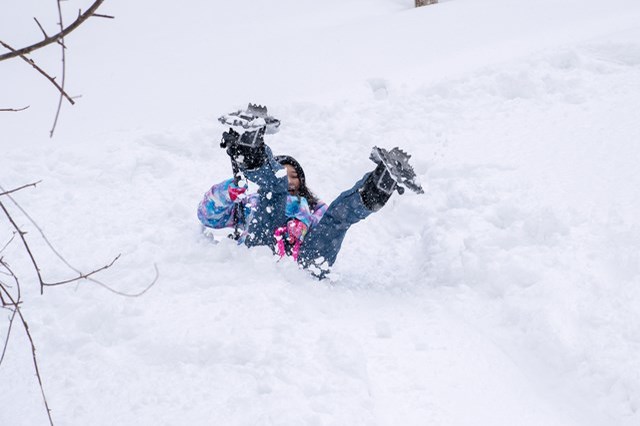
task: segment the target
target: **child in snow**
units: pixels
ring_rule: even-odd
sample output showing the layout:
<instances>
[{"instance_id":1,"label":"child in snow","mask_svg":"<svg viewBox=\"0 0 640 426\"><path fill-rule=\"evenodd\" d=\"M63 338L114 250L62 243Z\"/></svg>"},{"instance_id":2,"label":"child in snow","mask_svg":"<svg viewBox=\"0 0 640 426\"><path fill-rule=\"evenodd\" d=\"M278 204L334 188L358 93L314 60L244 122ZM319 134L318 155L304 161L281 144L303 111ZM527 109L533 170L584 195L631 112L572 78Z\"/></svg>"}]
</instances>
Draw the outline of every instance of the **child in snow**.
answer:
<instances>
[{"instance_id":1,"label":"child in snow","mask_svg":"<svg viewBox=\"0 0 640 426\"><path fill-rule=\"evenodd\" d=\"M246 194L247 185L238 185L239 179L229 179L215 185L206 193L198 208L198 217L204 226L215 228L234 227L241 230L235 237L249 247L265 245L281 256L289 255L303 267L309 269L316 277L323 278L335 261L346 233L351 226L378 210L387 202L394 190L402 191L395 178L381 161L373 172L367 173L350 189L342 193L328 206L314 195L307 186L304 171L298 161L287 155L273 156L263 137L267 125L256 128L254 119L254 127L240 133L232 128L224 134L223 144L234 165L246 178L260 186L256 194Z\"/></svg>"}]
</instances>

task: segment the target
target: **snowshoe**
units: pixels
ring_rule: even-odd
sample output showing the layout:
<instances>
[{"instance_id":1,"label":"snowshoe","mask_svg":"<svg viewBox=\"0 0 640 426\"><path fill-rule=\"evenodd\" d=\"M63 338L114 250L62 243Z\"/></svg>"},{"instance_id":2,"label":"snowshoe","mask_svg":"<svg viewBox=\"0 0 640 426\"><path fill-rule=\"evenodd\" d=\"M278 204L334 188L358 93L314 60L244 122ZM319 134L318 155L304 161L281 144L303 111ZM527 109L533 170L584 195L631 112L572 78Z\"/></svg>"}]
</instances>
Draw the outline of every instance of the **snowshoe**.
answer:
<instances>
[{"instance_id":1,"label":"snowshoe","mask_svg":"<svg viewBox=\"0 0 640 426\"><path fill-rule=\"evenodd\" d=\"M371 160L378 164L378 168L382 165L389 173L381 173L377 185L380 190L390 194L395 188L400 194L404 193L404 186L419 194L425 193L423 189L419 183L416 175L412 167L408 162L411 156L395 146L390 152L383 148L374 147L370 155ZM395 181L396 186L390 181Z\"/></svg>"},{"instance_id":2,"label":"snowshoe","mask_svg":"<svg viewBox=\"0 0 640 426\"><path fill-rule=\"evenodd\" d=\"M245 110L240 110L226 114L218 118L218 121L229 126L235 131L240 133L256 131L264 127L267 134L277 133L280 125L280 120L268 115L267 107L249 103Z\"/></svg>"}]
</instances>

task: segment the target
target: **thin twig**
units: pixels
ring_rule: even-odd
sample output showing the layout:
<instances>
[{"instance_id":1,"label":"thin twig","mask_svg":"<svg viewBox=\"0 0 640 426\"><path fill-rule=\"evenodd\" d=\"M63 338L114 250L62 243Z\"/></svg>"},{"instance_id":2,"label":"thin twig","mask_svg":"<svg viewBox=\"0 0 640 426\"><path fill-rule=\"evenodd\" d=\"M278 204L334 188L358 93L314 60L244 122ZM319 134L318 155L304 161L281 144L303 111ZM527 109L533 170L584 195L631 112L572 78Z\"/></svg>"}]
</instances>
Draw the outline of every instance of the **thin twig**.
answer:
<instances>
[{"instance_id":1,"label":"thin twig","mask_svg":"<svg viewBox=\"0 0 640 426\"><path fill-rule=\"evenodd\" d=\"M0 302L1 306L0 307L5 308L9 305L7 304L2 296L2 292L0 292ZM8 286L7 285L0 281L0 286L4 287ZM10 276L10 274L3 272L3 276L4 275Z\"/></svg>"},{"instance_id":2,"label":"thin twig","mask_svg":"<svg viewBox=\"0 0 640 426\"><path fill-rule=\"evenodd\" d=\"M94 12L93 17L95 17L110 19L115 19L115 16L109 15L100 14L95 13Z\"/></svg>"},{"instance_id":3,"label":"thin twig","mask_svg":"<svg viewBox=\"0 0 640 426\"><path fill-rule=\"evenodd\" d=\"M19 317L31 346L31 350L34 367L36 375L39 385L44 404L46 409L50 425L54 426L53 420L51 416L51 411L48 404L45 393L40 373L36 355L36 350L34 342L30 332L28 324L23 315L19 306L19 303L15 300L13 298L10 293L0 286L0 291L4 291L5 294L9 299L14 307L15 311Z\"/></svg>"},{"instance_id":4,"label":"thin twig","mask_svg":"<svg viewBox=\"0 0 640 426\"><path fill-rule=\"evenodd\" d=\"M23 54L19 55L25 62L26 62L34 68L42 75L49 80L68 101L73 105L75 102L64 90L55 80L56 79L52 77L36 64L32 59L28 58ZM18 52L10 46L4 42L0 40L0 45L1 45L13 52Z\"/></svg>"},{"instance_id":5,"label":"thin twig","mask_svg":"<svg viewBox=\"0 0 640 426\"><path fill-rule=\"evenodd\" d=\"M1 366L5 356L7 349L11 332L14 320L17 313L17 309L13 309L11 317L9 321L8 330L7 328L7 333L3 347L2 353L0 357L0 366ZM2 287L1 283L0 287Z\"/></svg>"},{"instance_id":6,"label":"thin twig","mask_svg":"<svg viewBox=\"0 0 640 426\"><path fill-rule=\"evenodd\" d=\"M144 289L137 293L126 293L115 290L109 286L93 278L89 278L88 280L100 286L113 293L124 297L135 298L139 297L143 295L154 286L159 278L159 271L157 265L158 264L154 264L155 275L153 279Z\"/></svg>"},{"instance_id":7,"label":"thin twig","mask_svg":"<svg viewBox=\"0 0 640 426\"><path fill-rule=\"evenodd\" d=\"M0 202L0 207L4 212L6 216L16 230L21 239L26 250L30 258L38 277L42 294L43 294L45 286L58 286L89 278L93 274L111 267L120 256L119 254L111 263L96 270L86 273L81 273L78 277L71 279L52 283L48 283L43 280L39 267L24 236L26 233L21 230L16 223L2 202Z\"/></svg>"},{"instance_id":8,"label":"thin twig","mask_svg":"<svg viewBox=\"0 0 640 426\"><path fill-rule=\"evenodd\" d=\"M19 281L16 274L14 272L9 265L5 262L3 258L0 258L0 265L1 265L7 270L8 274L12 277L15 282L17 295L16 300L18 304L20 304L21 298L21 289ZM4 286L7 287L7 285Z\"/></svg>"},{"instance_id":9,"label":"thin twig","mask_svg":"<svg viewBox=\"0 0 640 426\"><path fill-rule=\"evenodd\" d=\"M50 131L50 138L52 138L56 127L61 110L62 106L64 89L65 85L66 75L66 48L64 44L64 38L63 36L59 38L58 42L61 46L62 68L62 77L60 86L62 90L59 99L54 120L52 127ZM64 31L62 12L60 0L56 0L59 20L60 33Z\"/></svg>"},{"instance_id":10,"label":"thin twig","mask_svg":"<svg viewBox=\"0 0 640 426\"><path fill-rule=\"evenodd\" d=\"M9 195L7 196L20 211L31 223L39 233L41 237L52 251L65 265L78 274L83 275L83 273L72 265L62 256L48 239L41 228L29 214L16 202L14 198ZM144 289L137 293L126 293L115 290L110 286L94 278L90 277L86 278L87 280L96 284L115 294L126 297L134 298L142 296L144 294L155 285L159 278L159 271L157 265L154 263L154 269L155 275L151 282L147 285L146 285ZM5 191L1 184L0 186L0 190ZM42 285L41 287L41 293L42 291Z\"/></svg>"},{"instance_id":11,"label":"thin twig","mask_svg":"<svg viewBox=\"0 0 640 426\"><path fill-rule=\"evenodd\" d=\"M0 108L0 112L18 112L26 110L26 109L30 107L28 106L20 108Z\"/></svg>"},{"instance_id":12,"label":"thin twig","mask_svg":"<svg viewBox=\"0 0 640 426\"><path fill-rule=\"evenodd\" d=\"M77 277L75 278L57 282L51 283L47 283L45 282L41 283L45 286L58 286L71 283L77 281L84 279L88 279L91 276L97 273L110 267L120 258L121 254L118 254L110 263L104 266L89 273L84 274L82 273Z\"/></svg>"},{"instance_id":13,"label":"thin twig","mask_svg":"<svg viewBox=\"0 0 640 426\"><path fill-rule=\"evenodd\" d=\"M0 192L0 196L8 195L9 194L20 191L21 190L30 187L36 187L36 185L42 182L41 180L36 182L24 185L20 187L10 190L2 192Z\"/></svg>"},{"instance_id":14,"label":"thin twig","mask_svg":"<svg viewBox=\"0 0 640 426\"><path fill-rule=\"evenodd\" d=\"M93 15L98 8L105 0L95 0L93 4L83 13L79 15L75 21L58 33L46 38L39 42L23 48L0 55L0 61L6 60L17 56L24 55L58 41L59 39L63 38L76 29L86 20Z\"/></svg>"},{"instance_id":15,"label":"thin twig","mask_svg":"<svg viewBox=\"0 0 640 426\"><path fill-rule=\"evenodd\" d=\"M2 253L9 245L15 238L16 232L14 231L12 236L2 248L1 250L0 248L0 253Z\"/></svg>"},{"instance_id":16,"label":"thin twig","mask_svg":"<svg viewBox=\"0 0 640 426\"><path fill-rule=\"evenodd\" d=\"M33 18L46 39L48 36L44 29L36 17Z\"/></svg>"},{"instance_id":17,"label":"thin twig","mask_svg":"<svg viewBox=\"0 0 640 426\"><path fill-rule=\"evenodd\" d=\"M6 216L16 231L22 241L24 246L27 253L30 258L36 272L40 283L41 291L41 295L43 292L43 281L41 273L36 261L26 240L24 237L25 233L19 228L2 202L0 200L0 207L4 212ZM10 200L12 198L9 196Z\"/></svg>"},{"instance_id":18,"label":"thin twig","mask_svg":"<svg viewBox=\"0 0 640 426\"><path fill-rule=\"evenodd\" d=\"M4 260L0 257L0 264L8 271L8 275L12 277L16 284L17 297L15 299L16 304L20 305L21 295L20 284L18 278L12 270ZM1 365L5 356L13 324L17 311L15 305L10 319L6 337L5 342L3 346L2 354L0 357L0 365ZM0 291L0 300L4 306L12 306L12 304L7 304L2 296L2 291ZM4 292L8 294L7 285L0 283L0 286Z\"/></svg>"}]
</instances>

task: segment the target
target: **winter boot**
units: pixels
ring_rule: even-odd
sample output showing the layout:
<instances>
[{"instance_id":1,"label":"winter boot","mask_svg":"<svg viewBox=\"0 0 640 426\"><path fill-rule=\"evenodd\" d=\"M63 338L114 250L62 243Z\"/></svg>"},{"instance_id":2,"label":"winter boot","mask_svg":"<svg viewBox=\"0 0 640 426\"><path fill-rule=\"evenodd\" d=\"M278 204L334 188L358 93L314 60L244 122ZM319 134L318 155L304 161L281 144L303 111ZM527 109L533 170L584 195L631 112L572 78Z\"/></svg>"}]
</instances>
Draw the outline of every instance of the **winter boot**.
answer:
<instances>
[{"instance_id":1,"label":"winter boot","mask_svg":"<svg viewBox=\"0 0 640 426\"><path fill-rule=\"evenodd\" d=\"M391 196L393 192L397 187L397 184L383 163L380 163L364 182L363 186L359 191L364 205L371 211L378 211L384 206Z\"/></svg>"},{"instance_id":2,"label":"winter boot","mask_svg":"<svg viewBox=\"0 0 640 426\"><path fill-rule=\"evenodd\" d=\"M411 156L398 148L393 148L390 152L382 148L374 147L369 158L377 164L376 169L369 175L360 191L361 197L365 206L372 211L377 211L387 202L394 190L396 190L401 194L405 193L403 185L415 192L420 194L425 192L417 181L415 173L408 161Z\"/></svg>"}]
</instances>

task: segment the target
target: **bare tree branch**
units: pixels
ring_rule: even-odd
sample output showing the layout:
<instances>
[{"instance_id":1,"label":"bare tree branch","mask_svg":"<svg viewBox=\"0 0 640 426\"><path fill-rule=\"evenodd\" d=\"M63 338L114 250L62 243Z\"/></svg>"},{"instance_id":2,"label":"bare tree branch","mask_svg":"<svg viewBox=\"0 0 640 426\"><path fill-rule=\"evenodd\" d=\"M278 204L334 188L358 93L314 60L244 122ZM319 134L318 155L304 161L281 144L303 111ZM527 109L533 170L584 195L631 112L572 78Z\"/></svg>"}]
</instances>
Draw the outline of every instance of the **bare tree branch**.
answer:
<instances>
[{"instance_id":1,"label":"bare tree branch","mask_svg":"<svg viewBox=\"0 0 640 426\"><path fill-rule=\"evenodd\" d=\"M54 43L63 38L76 29L85 21L90 18L104 1L105 0L95 0L93 4L83 13L81 13L75 21L58 33L52 36L46 37L41 41L32 45L0 55L0 61L1 61L13 58L17 56L24 55L53 43Z\"/></svg>"},{"instance_id":2,"label":"bare tree branch","mask_svg":"<svg viewBox=\"0 0 640 426\"><path fill-rule=\"evenodd\" d=\"M42 294L45 286L57 286L70 283L84 279L86 279L98 272L106 269L112 266L117 261L120 256L119 255L109 264L88 273L81 273L78 277L62 281L50 283L45 282L43 278L39 267L25 238L26 233L21 230L16 223L2 202L0 202L0 208L13 226L22 241L26 251L30 258L38 277Z\"/></svg>"},{"instance_id":3,"label":"bare tree branch","mask_svg":"<svg viewBox=\"0 0 640 426\"><path fill-rule=\"evenodd\" d=\"M35 63L32 59L28 58L24 55L18 55L26 62L38 71L42 75L50 81L58 90L61 94L63 96L73 105L75 102L64 90L55 80L55 79L48 74ZM0 45L1 45L13 52L18 52L10 46L4 42L0 40Z\"/></svg>"},{"instance_id":4,"label":"bare tree branch","mask_svg":"<svg viewBox=\"0 0 640 426\"><path fill-rule=\"evenodd\" d=\"M11 310L7 332L0 354L0 367L4 361L12 332L17 318L23 327L30 344L33 364L41 394L47 413L50 426L54 425L44 388L36 354L36 347L30 332L28 324L21 310L21 292L19 279L4 259L0 256L0 266L8 272L0 271L5 275L12 277L15 282L15 289L9 290L9 286L0 280L0 296L1 308ZM25 237L26 232L22 231L4 204L0 201L0 207L15 230L11 238L0 251L0 254L12 242L16 235L19 236L38 276L42 294L44 286L54 286L66 284L85 279L93 281L113 292L128 297L136 297L143 294L154 285L159 276L158 269L154 264L156 276L150 285L137 295L130 295L116 291L90 277L98 272L111 267L120 256L119 254L110 264L89 273L79 273L79 277L55 283L48 283L44 282L39 268ZM34 225L52 249L67 265L71 267L53 248L44 235L41 229L13 198L10 194L31 186L35 186L40 182L36 182L10 190L6 190L0 185L1 194L9 198Z\"/></svg>"},{"instance_id":5,"label":"bare tree branch","mask_svg":"<svg viewBox=\"0 0 640 426\"><path fill-rule=\"evenodd\" d=\"M0 61L19 57L30 65L53 84L59 92L59 98L55 116L50 133L51 138L56 128L64 99L73 105L74 99L66 93L65 87L66 75L66 54L65 37L91 17L114 19L113 16L99 14L95 12L105 0L94 0L90 7L84 13L80 10L76 19L69 26L64 27L61 0L56 0L58 15L58 32L50 37L36 17L34 19L44 38L39 42L26 47L15 49L0 40L0 47L4 47L9 52L0 54ZM37 275L42 295L45 286L58 286L84 280L91 281L114 293L128 297L136 297L140 296L150 289L156 282L159 276L158 268L154 264L155 274L154 280L143 290L136 294L127 294L115 290L93 278L97 273L111 267L121 256L116 256L110 263L89 273L84 273L74 268L58 253L47 239L41 229L13 198L11 194L32 186L34 187L40 182L36 182L9 190L0 187L0 199L4 196L8 197L15 205L33 224L49 247L64 263L79 275L75 278L54 282L45 282L42 273L26 237L27 233L22 230L3 202L0 200L0 216L4 213L14 230L10 239L0 248L0 256L17 237L21 240L25 251L20 250L22 255L26 252ZM0 353L0 368L4 360L15 324L21 324L30 343L33 364L50 425L53 426L53 420L44 389L36 354L36 348L26 320L21 308L21 292L19 279L1 255L0 258L0 310L12 311L8 317L8 327ZM62 71L60 83L36 64L33 60L26 56L36 50L54 43L60 45L61 53ZM0 108L0 112L17 112L25 110L29 106L22 108ZM4 276L13 278L15 282L15 287L6 283Z\"/></svg>"},{"instance_id":6,"label":"bare tree branch","mask_svg":"<svg viewBox=\"0 0 640 426\"><path fill-rule=\"evenodd\" d=\"M10 301L12 306L14 307L14 311L19 317L31 346L31 350L33 362L41 393L46 410L50 425L54 426L53 420L51 416L51 412L46 397L40 373L36 355L36 350L34 342L30 332L28 324L22 313L19 305L19 301L15 300L7 290L2 286L0 286L0 292L4 292L4 293Z\"/></svg>"},{"instance_id":7,"label":"bare tree branch","mask_svg":"<svg viewBox=\"0 0 640 426\"><path fill-rule=\"evenodd\" d=\"M42 238L55 255L68 267L80 276L70 281L71 282L85 279L98 285L113 293L121 296L133 298L141 296L154 286L159 278L159 271L157 265L154 263L154 277L150 283L146 285L144 289L137 293L128 293L117 291L110 286L102 282L95 279L90 276L99 271L94 271L87 274L82 272L69 263L56 249L48 239L39 225L35 221L16 201L11 195L6 195L20 211L31 223L37 230ZM41 285L41 292L43 291L43 287L48 284L43 282L38 272ZM0 190L7 192L4 188L0 184ZM35 264L35 259L31 262ZM107 269L104 267L99 270ZM117 260L120 255L113 261ZM29 249L27 252L30 253ZM36 265L36 270L38 270Z\"/></svg>"},{"instance_id":8,"label":"bare tree branch","mask_svg":"<svg viewBox=\"0 0 640 426\"><path fill-rule=\"evenodd\" d=\"M35 186L43 181L38 181L36 182L24 185L20 187L10 190L4 192L0 192L0 196L8 195L9 194L20 191L21 190L30 187L37 187Z\"/></svg>"}]
</instances>

